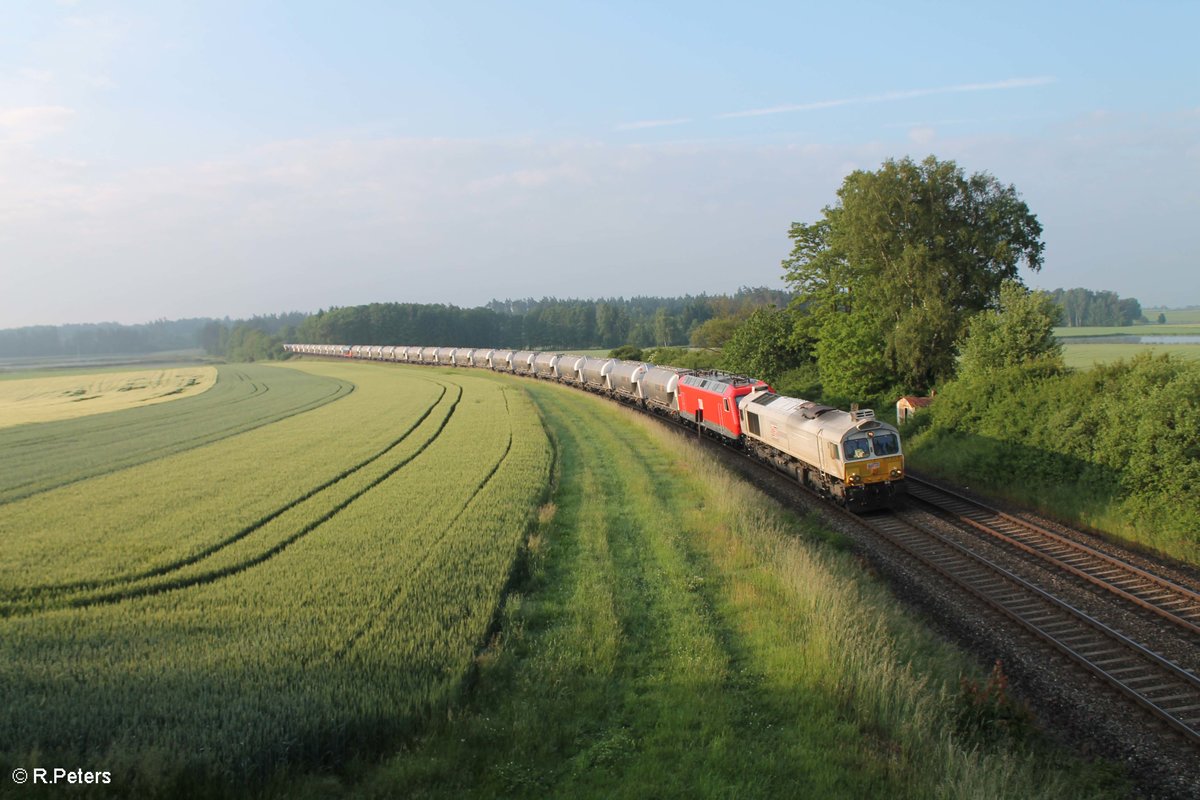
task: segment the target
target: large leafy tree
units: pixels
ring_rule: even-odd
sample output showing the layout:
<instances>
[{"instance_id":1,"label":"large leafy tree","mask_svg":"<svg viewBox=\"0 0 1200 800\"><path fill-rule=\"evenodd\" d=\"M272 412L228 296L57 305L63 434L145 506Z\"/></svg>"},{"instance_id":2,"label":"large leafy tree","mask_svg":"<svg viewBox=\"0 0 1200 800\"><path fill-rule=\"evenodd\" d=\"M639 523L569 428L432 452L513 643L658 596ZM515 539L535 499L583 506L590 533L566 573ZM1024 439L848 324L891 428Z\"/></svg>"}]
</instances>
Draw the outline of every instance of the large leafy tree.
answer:
<instances>
[{"instance_id":1,"label":"large leafy tree","mask_svg":"<svg viewBox=\"0 0 1200 800\"><path fill-rule=\"evenodd\" d=\"M911 390L924 390L954 372L954 346L964 333L968 319L979 311L996 306L1003 281L1017 279L1020 265L1038 271L1042 262L1041 226L1011 185L1004 186L986 172L968 176L953 162L929 157L918 163L908 159L887 161L876 171L855 171L845 178L836 203L823 209L822 218L812 223L793 223L790 233L795 248L783 264L798 304L809 312L801 324L801 334L814 342L845 333L849 314L858 348L873 348L872 357L859 360L852 385L825 372L839 367L833 358L819 360L823 383L866 395L878 387L899 384ZM831 352L839 348L828 345L813 350Z\"/></svg>"}]
</instances>

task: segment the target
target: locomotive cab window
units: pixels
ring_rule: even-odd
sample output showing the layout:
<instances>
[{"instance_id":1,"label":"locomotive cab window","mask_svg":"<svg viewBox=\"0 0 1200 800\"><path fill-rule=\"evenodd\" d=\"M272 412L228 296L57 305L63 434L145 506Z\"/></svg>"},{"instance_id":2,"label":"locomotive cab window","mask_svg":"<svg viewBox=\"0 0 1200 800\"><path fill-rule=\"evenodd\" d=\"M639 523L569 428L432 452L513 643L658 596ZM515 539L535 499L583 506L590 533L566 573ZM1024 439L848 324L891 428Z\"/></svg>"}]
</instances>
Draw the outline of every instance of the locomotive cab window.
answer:
<instances>
[{"instance_id":1,"label":"locomotive cab window","mask_svg":"<svg viewBox=\"0 0 1200 800\"><path fill-rule=\"evenodd\" d=\"M877 434L873 439L875 454L879 456L893 455L899 453L900 448L898 438L895 434L887 433Z\"/></svg>"},{"instance_id":2,"label":"locomotive cab window","mask_svg":"<svg viewBox=\"0 0 1200 800\"><path fill-rule=\"evenodd\" d=\"M724 402L724 408L727 413L730 412L730 406L729 399L725 397Z\"/></svg>"},{"instance_id":3,"label":"locomotive cab window","mask_svg":"<svg viewBox=\"0 0 1200 800\"><path fill-rule=\"evenodd\" d=\"M828 444L828 448L831 459L836 461L840 460L839 449L837 443L829 442Z\"/></svg>"},{"instance_id":4,"label":"locomotive cab window","mask_svg":"<svg viewBox=\"0 0 1200 800\"><path fill-rule=\"evenodd\" d=\"M871 455L870 440L865 437L860 438L850 439L845 441L844 445L845 455L847 460L852 460L866 458Z\"/></svg>"}]
</instances>

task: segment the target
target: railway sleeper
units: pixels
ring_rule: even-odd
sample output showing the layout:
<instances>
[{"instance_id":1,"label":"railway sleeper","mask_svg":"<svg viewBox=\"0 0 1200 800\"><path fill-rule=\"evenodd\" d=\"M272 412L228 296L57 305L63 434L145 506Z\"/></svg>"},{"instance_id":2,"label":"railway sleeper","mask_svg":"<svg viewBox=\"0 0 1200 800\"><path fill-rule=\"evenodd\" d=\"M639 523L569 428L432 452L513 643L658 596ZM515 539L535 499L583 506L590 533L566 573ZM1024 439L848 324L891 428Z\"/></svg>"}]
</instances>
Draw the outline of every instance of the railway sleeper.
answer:
<instances>
[{"instance_id":1,"label":"railway sleeper","mask_svg":"<svg viewBox=\"0 0 1200 800\"><path fill-rule=\"evenodd\" d=\"M1139 689L1138 691L1147 696L1149 696L1157 692L1168 690L1173 690L1179 687L1178 683L1173 682L1171 683L1163 684L1161 683L1157 685ZM1147 680L1156 678L1154 676L1148 676ZM1132 679L1129 683L1135 682ZM1188 696L1196 696L1193 694Z\"/></svg>"},{"instance_id":2,"label":"railway sleeper","mask_svg":"<svg viewBox=\"0 0 1200 800\"><path fill-rule=\"evenodd\" d=\"M1132 672L1145 672L1149 667L1144 663L1139 662L1127 667L1124 667L1112 670L1104 670L1111 676L1117 676ZM1129 658L1133 658L1131 655Z\"/></svg>"},{"instance_id":3,"label":"railway sleeper","mask_svg":"<svg viewBox=\"0 0 1200 800\"><path fill-rule=\"evenodd\" d=\"M1179 701L1191 699L1195 697L1195 693L1185 693L1183 694L1178 694L1163 698L1147 698L1153 703L1173 715L1177 716L1178 712L1169 704Z\"/></svg>"}]
</instances>

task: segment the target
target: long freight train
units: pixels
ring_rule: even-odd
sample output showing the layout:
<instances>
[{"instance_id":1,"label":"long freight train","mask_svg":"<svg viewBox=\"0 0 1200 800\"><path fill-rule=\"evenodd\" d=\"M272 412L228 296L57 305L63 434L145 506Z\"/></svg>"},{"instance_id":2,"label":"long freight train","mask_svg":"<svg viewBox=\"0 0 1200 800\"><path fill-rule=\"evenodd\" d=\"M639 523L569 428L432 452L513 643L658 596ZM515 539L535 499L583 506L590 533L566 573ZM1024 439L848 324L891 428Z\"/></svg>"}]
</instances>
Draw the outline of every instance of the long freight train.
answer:
<instances>
[{"instance_id":1,"label":"long freight train","mask_svg":"<svg viewBox=\"0 0 1200 800\"><path fill-rule=\"evenodd\" d=\"M864 510L893 505L904 492L904 459L897 429L876 419L872 410L854 408L849 411L777 394L763 381L716 371L695 371L614 359L548 352L470 348L294 344L284 344L285 349L297 354L455 367L474 367L556 381L602 394L652 410L737 447L745 448L815 491L853 509Z\"/></svg>"}]
</instances>

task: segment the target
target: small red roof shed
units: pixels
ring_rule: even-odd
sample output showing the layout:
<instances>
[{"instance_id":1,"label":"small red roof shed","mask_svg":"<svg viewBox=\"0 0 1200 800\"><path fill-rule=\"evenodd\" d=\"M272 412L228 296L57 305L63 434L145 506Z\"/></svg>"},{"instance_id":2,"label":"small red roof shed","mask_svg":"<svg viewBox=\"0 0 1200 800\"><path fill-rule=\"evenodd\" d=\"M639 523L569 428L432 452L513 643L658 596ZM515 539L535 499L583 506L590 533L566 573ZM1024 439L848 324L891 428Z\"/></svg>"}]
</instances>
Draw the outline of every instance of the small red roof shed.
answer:
<instances>
[{"instance_id":1,"label":"small red roof shed","mask_svg":"<svg viewBox=\"0 0 1200 800\"><path fill-rule=\"evenodd\" d=\"M921 409L928 407L932 401L933 397L911 396L902 396L896 404L897 423L902 423L917 413Z\"/></svg>"}]
</instances>

